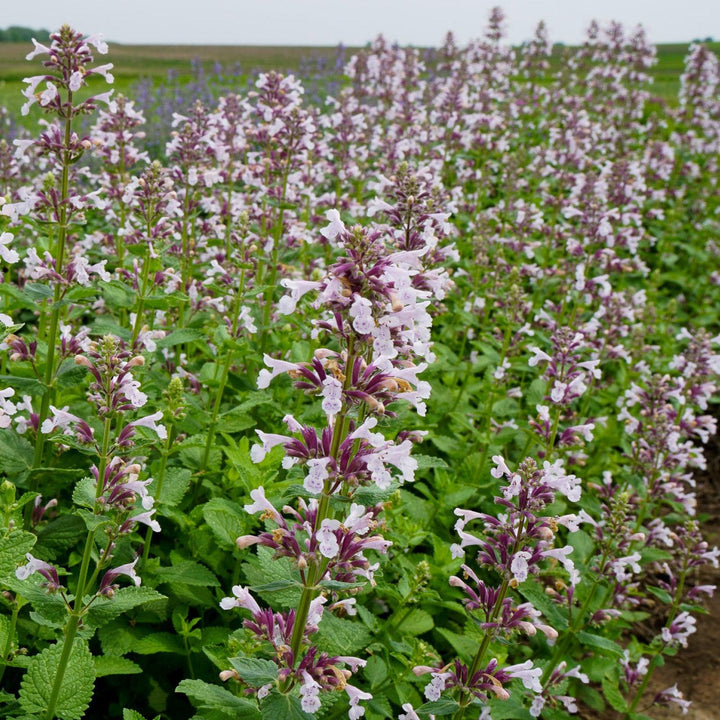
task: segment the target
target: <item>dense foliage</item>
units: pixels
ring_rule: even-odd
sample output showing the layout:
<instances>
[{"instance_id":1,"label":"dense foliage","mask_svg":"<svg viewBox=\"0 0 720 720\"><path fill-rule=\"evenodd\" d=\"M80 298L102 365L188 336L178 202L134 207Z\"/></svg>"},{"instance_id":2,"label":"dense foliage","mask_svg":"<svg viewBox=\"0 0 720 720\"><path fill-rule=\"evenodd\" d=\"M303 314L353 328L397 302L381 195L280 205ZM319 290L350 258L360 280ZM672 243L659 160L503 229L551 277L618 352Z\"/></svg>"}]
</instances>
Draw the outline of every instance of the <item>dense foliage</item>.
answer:
<instances>
[{"instance_id":1,"label":"dense foliage","mask_svg":"<svg viewBox=\"0 0 720 720\"><path fill-rule=\"evenodd\" d=\"M655 57L641 30L591 26L587 41L552 72L545 29L517 50L503 43L501 11L494 10L484 38L459 48L450 36L431 56L378 41L348 61L332 96L309 103L297 77L261 73L253 86L173 117L162 158L152 159L144 146L146 118L131 99L95 89L113 80L102 37L84 37L66 26L27 55L43 68L27 81L23 113L43 113L41 132L0 139L2 349L0 387L0 675L0 716L19 720L92 717L298 720L302 718L567 718L583 707L640 720L654 703L687 705L678 686L646 694L654 669L685 645L711 586L698 584L696 570L720 555L700 535L694 472L706 465L702 447L717 430L713 411L718 375L720 99L717 58L701 44L690 48L676 108L651 101L648 71Z\"/></svg>"}]
</instances>

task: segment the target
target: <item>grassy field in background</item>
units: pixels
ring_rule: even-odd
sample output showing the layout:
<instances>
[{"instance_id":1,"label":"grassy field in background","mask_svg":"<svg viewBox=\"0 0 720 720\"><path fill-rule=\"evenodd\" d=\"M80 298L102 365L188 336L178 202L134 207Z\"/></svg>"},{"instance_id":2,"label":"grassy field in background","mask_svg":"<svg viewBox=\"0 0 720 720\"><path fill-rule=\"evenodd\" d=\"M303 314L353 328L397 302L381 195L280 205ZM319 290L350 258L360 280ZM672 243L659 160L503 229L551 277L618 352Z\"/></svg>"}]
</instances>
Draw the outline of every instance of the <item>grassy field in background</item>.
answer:
<instances>
[{"instance_id":1,"label":"grassy field in background","mask_svg":"<svg viewBox=\"0 0 720 720\"><path fill-rule=\"evenodd\" d=\"M309 58L334 57L336 47L213 46L177 45L124 45L111 43L108 60L114 63L115 92L128 94L133 83L142 78L150 78L157 82L164 80L171 69L182 77L191 77L191 62L198 59L210 69L216 62L229 69L239 65L241 73L257 69L297 70ZM38 74L41 70L38 60L29 63L24 59L31 47L25 43L0 43L0 105L4 105L15 115L24 101L20 94L23 87L22 77ZM658 45L658 63L652 71L655 78L654 94L671 102L676 97L688 43ZM710 43L709 47L716 53L720 51L720 43Z\"/></svg>"}]
</instances>

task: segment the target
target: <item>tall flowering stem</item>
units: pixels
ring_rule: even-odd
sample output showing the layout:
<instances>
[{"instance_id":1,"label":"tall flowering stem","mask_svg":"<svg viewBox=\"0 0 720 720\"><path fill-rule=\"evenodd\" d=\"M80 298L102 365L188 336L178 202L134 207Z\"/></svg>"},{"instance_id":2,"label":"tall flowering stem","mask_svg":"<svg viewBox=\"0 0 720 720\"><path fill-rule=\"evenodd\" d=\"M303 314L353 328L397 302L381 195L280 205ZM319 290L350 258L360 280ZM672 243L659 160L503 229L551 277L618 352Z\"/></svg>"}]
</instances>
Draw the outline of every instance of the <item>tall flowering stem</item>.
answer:
<instances>
[{"instance_id":1,"label":"tall flowering stem","mask_svg":"<svg viewBox=\"0 0 720 720\"><path fill-rule=\"evenodd\" d=\"M534 576L548 572L547 564L560 563L569 576L572 587L578 582L579 576L570 557L572 546L555 547L557 526L578 521L574 516L546 517L540 514L546 506L554 501L556 492L575 502L580 498L579 478L565 472L561 461L545 462L542 469L529 457L512 473L501 456L494 456L493 476L504 479L507 484L494 501L508 509L507 515L496 516L459 508L455 512L459 519L455 527L461 541L452 548L454 556L462 557L468 547L480 546L476 558L480 566L494 571L500 578L500 585L494 586L482 579L469 565L462 565L464 577L451 576L450 584L463 590L467 596L464 601L467 611L476 616L484 636L471 664L467 667L459 659L444 667L416 666L415 673L419 675L430 673L433 677L424 692L430 702L439 699L442 692L454 688L459 692L455 720L462 720L469 706L475 702L487 703L490 696L506 700L510 695L503 685L516 676L520 678L526 688L541 694L540 668L534 668L531 661L503 668L496 659L487 660L486 654L494 640L520 632L532 636L539 630L554 640L558 631L542 621L540 612L529 602L514 604L511 591ZM466 531L466 525L475 520L483 521L485 534L478 536Z\"/></svg>"},{"instance_id":2,"label":"tall flowering stem","mask_svg":"<svg viewBox=\"0 0 720 720\"><path fill-rule=\"evenodd\" d=\"M47 347L43 380L45 387L39 413L39 424L47 418L53 394L53 380L57 371L56 362L56 348L61 311L60 301L67 288L64 278L66 248L71 220L80 218L89 196L83 197L70 188L70 169L92 145L87 138L81 139L73 131L73 120L79 116L94 113L99 102L108 102L110 93L94 96L82 102L76 102L74 97L92 75L102 75L107 82L112 82L111 64L93 67L92 44L100 54L107 53L107 46L100 36L84 37L65 24L58 32L51 35L51 43L48 47L34 41L35 48L27 57L28 61L38 56L49 56L43 62L45 73L24 80L29 86L23 91L26 101L21 112L26 115L33 104L38 103L45 113L57 116L61 124L51 124L36 142L25 147L26 152L31 146L39 156L48 156L59 172L58 184L52 183L40 193L35 203L34 213L57 228L57 236L50 255L52 264L52 277L54 281L52 310L48 322L40 322L40 327L45 327L45 340ZM33 468L41 467L46 436L39 430L35 443Z\"/></svg>"}]
</instances>

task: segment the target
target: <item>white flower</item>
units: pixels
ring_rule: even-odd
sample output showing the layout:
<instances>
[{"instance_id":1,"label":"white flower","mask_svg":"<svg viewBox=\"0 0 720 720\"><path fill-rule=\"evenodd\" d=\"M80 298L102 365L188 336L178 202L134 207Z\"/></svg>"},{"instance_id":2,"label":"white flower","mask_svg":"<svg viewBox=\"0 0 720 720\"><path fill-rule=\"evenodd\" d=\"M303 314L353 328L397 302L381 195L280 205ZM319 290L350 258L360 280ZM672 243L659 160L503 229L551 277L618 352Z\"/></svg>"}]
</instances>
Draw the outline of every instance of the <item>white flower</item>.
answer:
<instances>
[{"instance_id":1,"label":"white flower","mask_svg":"<svg viewBox=\"0 0 720 720\"><path fill-rule=\"evenodd\" d=\"M19 256L15 250L7 247L14 239L14 235L9 232L3 232L0 236L0 256L6 263L11 264L18 262Z\"/></svg>"},{"instance_id":2,"label":"white flower","mask_svg":"<svg viewBox=\"0 0 720 720\"><path fill-rule=\"evenodd\" d=\"M220 608L227 610L237 607L241 607L249 610L254 615L261 613L261 608L252 596L247 588L237 585L232 587L234 598L230 597L223 598L220 603Z\"/></svg>"},{"instance_id":3,"label":"white flower","mask_svg":"<svg viewBox=\"0 0 720 720\"><path fill-rule=\"evenodd\" d=\"M326 217L330 222L330 224L319 231L327 240L332 240L340 234L346 232L346 228L340 217L338 210L334 209L326 211Z\"/></svg>"}]
</instances>

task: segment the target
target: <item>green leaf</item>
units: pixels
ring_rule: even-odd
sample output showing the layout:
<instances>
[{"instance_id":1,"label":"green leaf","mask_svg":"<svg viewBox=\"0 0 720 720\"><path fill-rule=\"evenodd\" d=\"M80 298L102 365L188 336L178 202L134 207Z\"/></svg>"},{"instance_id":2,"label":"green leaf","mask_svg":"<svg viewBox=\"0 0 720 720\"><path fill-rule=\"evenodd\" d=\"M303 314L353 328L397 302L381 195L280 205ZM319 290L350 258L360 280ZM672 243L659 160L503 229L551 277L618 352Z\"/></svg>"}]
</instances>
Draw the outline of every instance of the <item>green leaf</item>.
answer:
<instances>
[{"instance_id":1,"label":"green leaf","mask_svg":"<svg viewBox=\"0 0 720 720\"><path fill-rule=\"evenodd\" d=\"M84 508L80 508L75 512L84 521L88 531L92 531L96 530L102 526L110 524L110 519L102 515L97 515Z\"/></svg>"},{"instance_id":2,"label":"green leaf","mask_svg":"<svg viewBox=\"0 0 720 720\"><path fill-rule=\"evenodd\" d=\"M575 635L581 644L587 646L603 650L619 657L622 657L624 652L622 647L608 638L585 631L580 631Z\"/></svg>"},{"instance_id":3,"label":"green leaf","mask_svg":"<svg viewBox=\"0 0 720 720\"><path fill-rule=\"evenodd\" d=\"M302 709L300 699L294 696L282 694L273 689L261 702L262 720L311 720L314 716L304 712Z\"/></svg>"},{"instance_id":4,"label":"green leaf","mask_svg":"<svg viewBox=\"0 0 720 720\"><path fill-rule=\"evenodd\" d=\"M372 655L367 660L366 666L363 671L363 675L371 683L371 687L375 687L382 684L386 679L388 675L388 670L387 665L383 659L377 655Z\"/></svg>"},{"instance_id":5,"label":"green leaf","mask_svg":"<svg viewBox=\"0 0 720 720\"><path fill-rule=\"evenodd\" d=\"M617 680L612 679L607 675L602 678L602 686L603 694L608 703L618 712L626 712L628 708L627 701L623 696L619 689Z\"/></svg>"},{"instance_id":6,"label":"green leaf","mask_svg":"<svg viewBox=\"0 0 720 720\"><path fill-rule=\"evenodd\" d=\"M246 528L245 519L246 514L238 504L224 498L213 498L204 505L202 511L203 517L222 549L236 549L235 540L244 533Z\"/></svg>"},{"instance_id":7,"label":"green leaf","mask_svg":"<svg viewBox=\"0 0 720 720\"><path fill-rule=\"evenodd\" d=\"M110 675L138 674L142 672L142 668L134 662L129 659L122 657L109 655L105 656L97 656L93 658L95 667L95 673L97 678Z\"/></svg>"},{"instance_id":8,"label":"green leaf","mask_svg":"<svg viewBox=\"0 0 720 720\"><path fill-rule=\"evenodd\" d=\"M59 388L65 389L74 387L82 383L87 373L86 367L76 366L72 360L71 360L62 366L57 375L56 381Z\"/></svg>"},{"instance_id":9,"label":"green leaf","mask_svg":"<svg viewBox=\"0 0 720 720\"><path fill-rule=\"evenodd\" d=\"M37 573L25 580L19 580L13 575L5 578L3 583L4 587L28 600L33 608L43 617L53 623L63 623L67 615L67 609L59 593L48 594L45 589L40 587L40 583L46 581L43 577Z\"/></svg>"},{"instance_id":10,"label":"green leaf","mask_svg":"<svg viewBox=\"0 0 720 720\"><path fill-rule=\"evenodd\" d=\"M93 694L95 675L93 659L85 641L76 638L69 656L56 704L55 716L61 720L80 720L88 706ZM46 649L33 657L21 684L19 697L21 706L25 712L37 714L46 712L57 673L64 644L61 642Z\"/></svg>"},{"instance_id":11,"label":"green leaf","mask_svg":"<svg viewBox=\"0 0 720 720\"><path fill-rule=\"evenodd\" d=\"M7 536L0 538L0 578L13 574L20 563L24 564L26 560L25 556L35 545L36 539L33 534L22 530L13 530Z\"/></svg>"},{"instance_id":12,"label":"green leaf","mask_svg":"<svg viewBox=\"0 0 720 720\"><path fill-rule=\"evenodd\" d=\"M433 617L427 612L419 608L414 608L402 621L398 627L398 634L404 634L419 635L432 629L434 626Z\"/></svg>"},{"instance_id":13,"label":"green leaf","mask_svg":"<svg viewBox=\"0 0 720 720\"><path fill-rule=\"evenodd\" d=\"M96 488L94 478L87 476L77 482L73 491L72 498L74 504L84 508L93 509L95 505L95 500Z\"/></svg>"},{"instance_id":14,"label":"green leaf","mask_svg":"<svg viewBox=\"0 0 720 720\"><path fill-rule=\"evenodd\" d=\"M10 375L0 375L0 385L4 388L9 386L13 388L21 394L40 395L44 390L44 384L35 378Z\"/></svg>"},{"instance_id":15,"label":"green leaf","mask_svg":"<svg viewBox=\"0 0 720 720\"><path fill-rule=\"evenodd\" d=\"M568 625L567 618L541 589L534 580L530 580L521 584L518 588L519 592L538 610L541 611L552 627L559 631L567 629Z\"/></svg>"},{"instance_id":16,"label":"green leaf","mask_svg":"<svg viewBox=\"0 0 720 720\"><path fill-rule=\"evenodd\" d=\"M33 461L33 447L26 439L10 429L0 430L0 472L5 472L9 479L20 476L32 467Z\"/></svg>"},{"instance_id":17,"label":"green leaf","mask_svg":"<svg viewBox=\"0 0 720 720\"><path fill-rule=\"evenodd\" d=\"M418 708L417 713L422 717L429 717L430 715L441 716L451 715L457 712L459 705L457 701L446 698L441 698L436 701L428 702Z\"/></svg>"},{"instance_id":18,"label":"green leaf","mask_svg":"<svg viewBox=\"0 0 720 720\"><path fill-rule=\"evenodd\" d=\"M145 720L144 716L138 712L132 709L124 708L123 711L123 720Z\"/></svg>"},{"instance_id":19,"label":"green leaf","mask_svg":"<svg viewBox=\"0 0 720 720\"><path fill-rule=\"evenodd\" d=\"M194 561L188 560L187 561L177 562L170 566L160 568L156 574L158 579L162 582L174 582L197 586L216 587L220 584L215 575L207 568L203 565Z\"/></svg>"},{"instance_id":20,"label":"green leaf","mask_svg":"<svg viewBox=\"0 0 720 720\"><path fill-rule=\"evenodd\" d=\"M672 597L666 590L656 587L652 586L648 586L647 589L648 591L659 599L666 604L672 604Z\"/></svg>"},{"instance_id":21,"label":"green leaf","mask_svg":"<svg viewBox=\"0 0 720 720\"><path fill-rule=\"evenodd\" d=\"M165 600L165 596L150 588L139 586L127 586L117 590L112 598L98 598L91 606L86 616L86 624L99 627L112 620L128 610L152 601Z\"/></svg>"},{"instance_id":22,"label":"green leaf","mask_svg":"<svg viewBox=\"0 0 720 720\"><path fill-rule=\"evenodd\" d=\"M429 455L419 455L413 454L413 458L417 461L417 465L418 469L435 468L440 468L445 469L449 468L448 464L442 458Z\"/></svg>"},{"instance_id":23,"label":"green leaf","mask_svg":"<svg viewBox=\"0 0 720 720\"><path fill-rule=\"evenodd\" d=\"M505 397L498 400L492 405L492 416L500 418L514 416L518 413L519 406L518 402L512 398Z\"/></svg>"},{"instance_id":24,"label":"green leaf","mask_svg":"<svg viewBox=\"0 0 720 720\"><path fill-rule=\"evenodd\" d=\"M450 644L462 660L469 661L473 658L478 651L479 643L471 637L459 634L442 627L438 627L437 630Z\"/></svg>"},{"instance_id":25,"label":"green leaf","mask_svg":"<svg viewBox=\"0 0 720 720\"><path fill-rule=\"evenodd\" d=\"M205 339L205 334L199 330L187 328L183 329L175 330L163 338L158 340L156 344L160 348L166 348Z\"/></svg>"},{"instance_id":26,"label":"green leaf","mask_svg":"<svg viewBox=\"0 0 720 720\"><path fill-rule=\"evenodd\" d=\"M278 667L273 661L258 658L238 657L230 658L230 662L239 675L242 681L249 686L254 687L258 687L276 681L278 676Z\"/></svg>"},{"instance_id":27,"label":"green leaf","mask_svg":"<svg viewBox=\"0 0 720 720\"><path fill-rule=\"evenodd\" d=\"M176 691L186 694L197 708L217 709L233 713L235 717L251 720L259 720L260 716L255 703L243 698L237 697L227 690L219 686L210 684L200 680L185 679L177 686Z\"/></svg>"},{"instance_id":28,"label":"green leaf","mask_svg":"<svg viewBox=\"0 0 720 720\"><path fill-rule=\"evenodd\" d=\"M185 655L185 650L183 642L181 638L174 634L166 632L157 632L148 634L136 639L132 644L131 650L137 654L148 655L159 653L168 652L181 655Z\"/></svg>"},{"instance_id":29,"label":"green leaf","mask_svg":"<svg viewBox=\"0 0 720 720\"><path fill-rule=\"evenodd\" d=\"M27 282L24 286L24 294L28 296L33 302L41 301L53 297L53 290L48 286L43 284Z\"/></svg>"},{"instance_id":30,"label":"green leaf","mask_svg":"<svg viewBox=\"0 0 720 720\"><path fill-rule=\"evenodd\" d=\"M191 483L191 471L186 468L177 467L173 466L166 469L164 480L159 497L155 497L157 501L168 505L178 505L185 495ZM157 482L156 480L151 486L150 492L154 494Z\"/></svg>"},{"instance_id":31,"label":"green leaf","mask_svg":"<svg viewBox=\"0 0 720 720\"><path fill-rule=\"evenodd\" d=\"M370 634L360 622L337 617L328 612L323 614L322 620L319 625L318 638L318 643L322 648L331 654L344 655L354 655L365 648L371 639Z\"/></svg>"},{"instance_id":32,"label":"green leaf","mask_svg":"<svg viewBox=\"0 0 720 720\"><path fill-rule=\"evenodd\" d=\"M513 692L507 700L491 700L490 704L492 720L534 720L523 704L523 697L521 693Z\"/></svg>"},{"instance_id":33,"label":"green leaf","mask_svg":"<svg viewBox=\"0 0 720 720\"><path fill-rule=\"evenodd\" d=\"M284 557L275 560L273 549L264 547L258 547L256 556L242 566L248 583L251 587L271 585L278 581L284 581L283 589L263 590L259 591L260 596L274 607L296 607L301 595L301 589L298 583L299 575L289 559Z\"/></svg>"},{"instance_id":34,"label":"green leaf","mask_svg":"<svg viewBox=\"0 0 720 720\"><path fill-rule=\"evenodd\" d=\"M218 419L218 427L225 433L238 433L249 428L253 428L257 424L255 419L236 408L234 408L224 413L221 413Z\"/></svg>"},{"instance_id":35,"label":"green leaf","mask_svg":"<svg viewBox=\"0 0 720 720\"><path fill-rule=\"evenodd\" d=\"M82 519L74 515L62 515L42 527L38 534L38 539L36 549L43 558L48 561L54 561L59 554L75 546L86 534L86 527Z\"/></svg>"}]
</instances>

